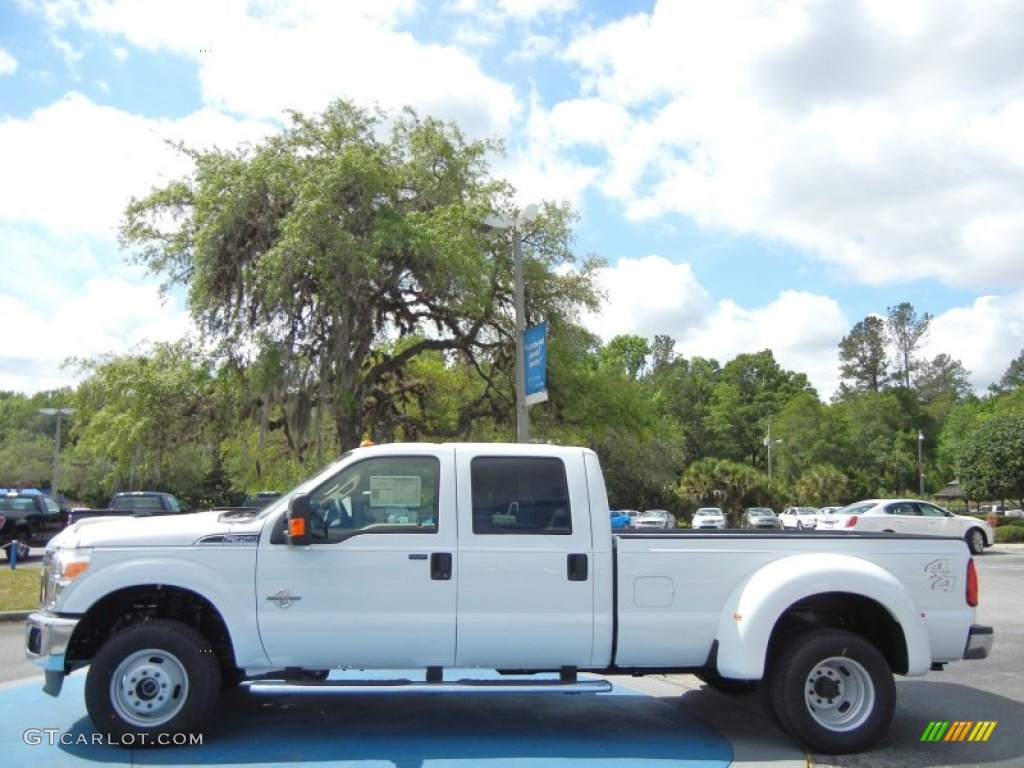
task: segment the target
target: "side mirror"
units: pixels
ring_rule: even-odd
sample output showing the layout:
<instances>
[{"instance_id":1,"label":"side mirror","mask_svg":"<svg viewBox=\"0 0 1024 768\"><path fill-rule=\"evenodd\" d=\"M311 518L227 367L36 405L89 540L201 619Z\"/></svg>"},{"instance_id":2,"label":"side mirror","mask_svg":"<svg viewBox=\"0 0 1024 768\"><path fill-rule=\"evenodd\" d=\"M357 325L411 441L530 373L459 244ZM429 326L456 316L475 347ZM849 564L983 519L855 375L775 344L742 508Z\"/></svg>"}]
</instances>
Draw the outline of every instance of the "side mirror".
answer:
<instances>
[{"instance_id":1,"label":"side mirror","mask_svg":"<svg viewBox=\"0 0 1024 768\"><path fill-rule=\"evenodd\" d=\"M289 543L295 545L309 545L311 541L311 520L312 510L309 493L296 494L289 502L287 519L288 523L287 532Z\"/></svg>"}]
</instances>

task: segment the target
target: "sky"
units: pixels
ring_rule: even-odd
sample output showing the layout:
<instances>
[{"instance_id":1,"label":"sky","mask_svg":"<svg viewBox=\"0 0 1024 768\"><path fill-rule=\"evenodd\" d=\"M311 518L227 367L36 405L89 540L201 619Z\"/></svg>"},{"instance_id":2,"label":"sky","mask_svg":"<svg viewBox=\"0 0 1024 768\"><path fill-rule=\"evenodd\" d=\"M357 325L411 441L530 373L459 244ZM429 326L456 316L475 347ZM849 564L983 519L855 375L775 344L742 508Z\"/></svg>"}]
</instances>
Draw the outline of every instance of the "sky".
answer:
<instances>
[{"instance_id":1,"label":"sky","mask_svg":"<svg viewBox=\"0 0 1024 768\"><path fill-rule=\"evenodd\" d=\"M824 401L839 387L838 343L858 322L905 301L933 317L921 356L947 355L961 362L982 394L1024 349L1024 3L1013 0L307 0L0 0L0 389L28 394L78 383L82 374L65 360L126 353L148 343L178 339L192 328L182 293L160 298L159 280L128 260L117 244L117 228L128 200L188 174L191 166L167 142L229 149L280 131L287 109L316 114L338 97L397 113L403 106L458 124L469 138L503 138L508 156L491 160L492 173L514 184L521 207L544 200L569 201L579 213L575 250L605 258L603 309L583 322L606 342L618 334L671 335L679 355L728 361L742 353L771 349L782 368L805 373Z\"/></svg>"}]
</instances>

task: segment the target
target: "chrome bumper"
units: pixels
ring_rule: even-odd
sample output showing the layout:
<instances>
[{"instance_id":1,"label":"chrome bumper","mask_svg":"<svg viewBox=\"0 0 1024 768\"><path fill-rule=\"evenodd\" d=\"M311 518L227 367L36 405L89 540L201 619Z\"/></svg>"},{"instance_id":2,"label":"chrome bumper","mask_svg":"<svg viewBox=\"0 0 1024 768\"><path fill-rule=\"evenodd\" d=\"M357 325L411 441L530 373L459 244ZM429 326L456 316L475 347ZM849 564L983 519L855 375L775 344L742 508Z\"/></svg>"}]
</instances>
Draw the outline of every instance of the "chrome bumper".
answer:
<instances>
[{"instance_id":1,"label":"chrome bumper","mask_svg":"<svg viewBox=\"0 0 1024 768\"><path fill-rule=\"evenodd\" d=\"M994 638L994 631L992 627L983 625L972 625L970 629L968 638L963 657L965 660L982 659L986 658L990 655Z\"/></svg>"},{"instance_id":2,"label":"chrome bumper","mask_svg":"<svg viewBox=\"0 0 1024 768\"><path fill-rule=\"evenodd\" d=\"M45 672L46 680L43 691L54 696L59 694L65 673L65 657L66 651L78 622L78 618L63 618L44 612L30 614L26 622L26 643L25 650L26 658L42 668Z\"/></svg>"}]
</instances>

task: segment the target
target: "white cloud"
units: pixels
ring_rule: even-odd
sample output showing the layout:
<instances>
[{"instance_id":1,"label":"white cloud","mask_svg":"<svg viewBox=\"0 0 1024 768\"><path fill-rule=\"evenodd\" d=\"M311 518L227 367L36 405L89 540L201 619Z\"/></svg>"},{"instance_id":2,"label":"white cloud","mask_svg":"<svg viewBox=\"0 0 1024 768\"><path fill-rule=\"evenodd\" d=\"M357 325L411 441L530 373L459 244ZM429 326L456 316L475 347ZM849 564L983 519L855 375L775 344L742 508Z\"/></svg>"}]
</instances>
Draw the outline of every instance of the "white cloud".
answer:
<instances>
[{"instance_id":1,"label":"white cloud","mask_svg":"<svg viewBox=\"0 0 1024 768\"><path fill-rule=\"evenodd\" d=\"M353 3L324 0L299 4L269 0L251 6L243 0L188 0L166 4L135 0L96 0L86 6L66 6L59 22L123 37L126 41L148 50L170 52L196 61L203 101L211 107L254 119L279 119L284 108L317 113L335 98L349 98L364 106L378 105L390 111L410 104L425 114L456 121L471 136L503 135L520 110L510 85L483 73L477 61L455 46L422 43L400 28L421 11L415 0Z\"/></svg>"},{"instance_id":2,"label":"white cloud","mask_svg":"<svg viewBox=\"0 0 1024 768\"><path fill-rule=\"evenodd\" d=\"M933 318L927 338L921 349L922 357L929 360L940 354L946 354L962 363L971 375L971 382L975 391L983 393L988 386L999 381L1011 363L1024 349L1024 316L1020 309L1024 301L1024 290L1019 290L1004 296L984 296L977 299L968 307L955 308L942 313Z\"/></svg>"},{"instance_id":3,"label":"white cloud","mask_svg":"<svg viewBox=\"0 0 1024 768\"><path fill-rule=\"evenodd\" d=\"M13 74L17 71L18 63L15 57L8 51L4 47L0 46L0 76Z\"/></svg>"},{"instance_id":4,"label":"white cloud","mask_svg":"<svg viewBox=\"0 0 1024 768\"><path fill-rule=\"evenodd\" d=\"M191 326L187 316L173 300L162 305L152 278L146 279L141 269L127 264L116 248L114 235L129 198L191 171L190 163L166 145L164 139L181 140L192 147L233 146L245 139L256 140L272 128L264 124L238 122L212 110L203 110L176 121L147 119L95 104L81 94L73 93L25 118L0 120L0 167L4 168L0 191L0 270L5 277L0 290L0 389L34 391L68 385L70 375L59 366L66 357L125 352L142 340L163 341L178 338Z\"/></svg>"},{"instance_id":5,"label":"white cloud","mask_svg":"<svg viewBox=\"0 0 1024 768\"><path fill-rule=\"evenodd\" d=\"M146 194L153 186L187 174L191 164L165 143L166 139L183 140L193 147L233 146L245 139L255 140L272 129L265 124L239 122L211 110L203 110L176 121L148 119L96 104L78 93L70 93L61 100L33 113L29 118L0 120L0 167L4 167L4 179L0 187L0 220L30 222L42 225L54 232L76 232L113 238L123 210L131 196Z\"/></svg>"},{"instance_id":6,"label":"white cloud","mask_svg":"<svg viewBox=\"0 0 1024 768\"><path fill-rule=\"evenodd\" d=\"M578 0L497 0L498 7L507 15L518 20L528 20L536 18L542 15L560 15L574 9L579 5Z\"/></svg>"},{"instance_id":7,"label":"white cloud","mask_svg":"<svg viewBox=\"0 0 1024 768\"><path fill-rule=\"evenodd\" d=\"M124 353L146 342L171 341L184 337L192 328L188 315L179 308L173 298L163 302L152 285L132 284L121 278L94 278L81 286L81 293L63 303L54 311L48 306L41 307L35 299L25 294L18 296L0 294L0 389L31 392L70 385L72 378L70 371L61 369L64 361L72 357L82 359L98 356L109 352Z\"/></svg>"},{"instance_id":8,"label":"white cloud","mask_svg":"<svg viewBox=\"0 0 1024 768\"><path fill-rule=\"evenodd\" d=\"M848 271L859 282L876 285L930 277L958 287L999 287L1024 283L1020 213L1024 206L1024 8L1015 2L920 4L888 10L892 4L819 3L677 3L661 0L650 14L639 14L582 34L567 47L565 61L578 68L585 96L627 111L629 135L624 138L609 130L601 139L611 163L598 178L602 192L621 201L633 220L683 213L703 225L784 241ZM593 141L574 124L550 120L548 142L567 151ZM568 105L550 106L551 116Z\"/></svg>"},{"instance_id":9,"label":"white cloud","mask_svg":"<svg viewBox=\"0 0 1024 768\"><path fill-rule=\"evenodd\" d=\"M676 352L682 356L712 358L723 364L740 354L771 349L777 362L785 369L805 373L822 398L828 399L838 386L838 342L849 330L850 324L834 299L802 292L786 291L764 307L745 309L728 300L715 304L687 264L675 264L660 256L649 256L637 259L621 259L615 266L602 271L599 283L607 295L607 301L600 314L583 317L584 324L606 342L619 334L635 334L652 341L655 335L668 335L676 341Z\"/></svg>"}]
</instances>

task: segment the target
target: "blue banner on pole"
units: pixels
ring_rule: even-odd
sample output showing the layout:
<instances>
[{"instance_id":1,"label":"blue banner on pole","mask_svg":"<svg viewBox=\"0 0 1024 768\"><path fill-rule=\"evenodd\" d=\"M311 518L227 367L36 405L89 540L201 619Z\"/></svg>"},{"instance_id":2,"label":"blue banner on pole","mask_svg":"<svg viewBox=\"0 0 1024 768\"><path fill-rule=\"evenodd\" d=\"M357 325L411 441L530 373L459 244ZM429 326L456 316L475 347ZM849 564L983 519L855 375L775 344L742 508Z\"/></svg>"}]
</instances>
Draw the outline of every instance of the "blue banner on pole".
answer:
<instances>
[{"instance_id":1,"label":"blue banner on pole","mask_svg":"<svg viewBox=\"0 0 1024 768\"><path fill-rule=\"evenodd\" d=\"M547 326L546 321L525 330L523 335L525 364L525 396L526 406L546 401L548 397L546 386L546 334Z\"/></svg>"}]
</instances>

